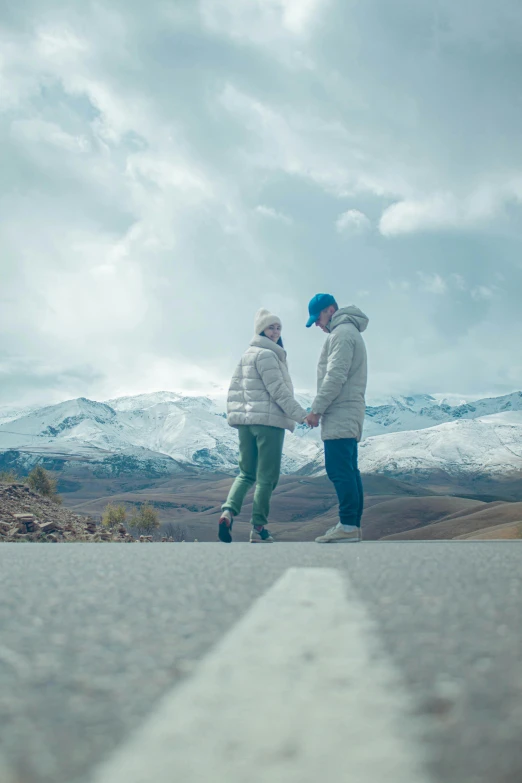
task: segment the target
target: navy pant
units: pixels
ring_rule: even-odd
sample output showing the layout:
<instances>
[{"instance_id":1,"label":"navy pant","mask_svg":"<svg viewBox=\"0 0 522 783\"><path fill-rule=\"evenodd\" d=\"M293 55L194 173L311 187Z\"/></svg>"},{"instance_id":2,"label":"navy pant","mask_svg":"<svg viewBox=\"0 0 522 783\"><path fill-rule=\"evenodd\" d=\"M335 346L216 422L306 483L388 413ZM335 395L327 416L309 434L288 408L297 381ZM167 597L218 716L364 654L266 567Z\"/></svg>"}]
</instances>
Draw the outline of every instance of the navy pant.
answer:
<instances>
[{"instance_id":1,"label":"navy pant","mask_svg":"<svg viewBox=\"0 0 522 783\"><path fill-rule=\"evenodd\" d=\"M338 497L340 521L342 524L360 526L364 505L363 487L360 473L358 467L358 444L355 438L344 438L324 441L325 465L327 475L334 485Z\"/></svg>"}]
</instances>

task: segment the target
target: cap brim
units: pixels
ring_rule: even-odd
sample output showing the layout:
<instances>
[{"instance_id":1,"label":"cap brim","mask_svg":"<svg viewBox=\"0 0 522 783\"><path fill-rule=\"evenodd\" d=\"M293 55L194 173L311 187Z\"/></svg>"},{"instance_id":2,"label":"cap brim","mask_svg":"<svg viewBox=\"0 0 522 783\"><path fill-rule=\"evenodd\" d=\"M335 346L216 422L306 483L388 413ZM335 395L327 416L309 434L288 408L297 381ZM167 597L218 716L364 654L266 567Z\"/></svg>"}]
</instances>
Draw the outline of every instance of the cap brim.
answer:
<instances>
[{"instance_id":1,"label":"cap brim","mask_svg":"<svg viewBox=\"0 0 522 783\"><path fill-rule=\"evenodd\" d=\"M316 323L318 316L316 315L311 315L308 320L306 324L306 328L308 328L312 326Z\"/></svg>"}]
</instances>

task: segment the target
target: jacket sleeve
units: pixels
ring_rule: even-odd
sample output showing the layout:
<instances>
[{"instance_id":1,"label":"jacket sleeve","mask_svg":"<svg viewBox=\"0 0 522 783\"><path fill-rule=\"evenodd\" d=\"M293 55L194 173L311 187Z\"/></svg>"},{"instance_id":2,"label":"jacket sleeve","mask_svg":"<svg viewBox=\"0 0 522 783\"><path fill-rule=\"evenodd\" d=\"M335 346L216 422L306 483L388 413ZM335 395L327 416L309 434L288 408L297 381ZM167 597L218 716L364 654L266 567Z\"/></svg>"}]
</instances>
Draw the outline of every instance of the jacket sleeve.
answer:
<instances>
[{"instance_id":1,"label":"jacket sleeve","mask_svg":"<svg viewBox=\"0 0 522 783\"><path fill-rule=\"evenodd\" d=\"M275 354L271 351L267 350L259 355L256 360L256 366L263 383L270 396L289 418L299 423L303 422L307 415L307 413L294 398L284 380L278 360Z\"/></svg>"},{"instance_id":2,"label":"jacket sleeve","mask_svg":"<svg viewBox=\"0 0 522 783\"><path fill-rule=\"evenodd\" d=\"M327 361L326 373L319 391L312 405L312 412L323 415L339 395L343 386L347 380L354 353L354 343L350 335L334 332L330 337L330 344Z\"/></svg>"}]
</instances>

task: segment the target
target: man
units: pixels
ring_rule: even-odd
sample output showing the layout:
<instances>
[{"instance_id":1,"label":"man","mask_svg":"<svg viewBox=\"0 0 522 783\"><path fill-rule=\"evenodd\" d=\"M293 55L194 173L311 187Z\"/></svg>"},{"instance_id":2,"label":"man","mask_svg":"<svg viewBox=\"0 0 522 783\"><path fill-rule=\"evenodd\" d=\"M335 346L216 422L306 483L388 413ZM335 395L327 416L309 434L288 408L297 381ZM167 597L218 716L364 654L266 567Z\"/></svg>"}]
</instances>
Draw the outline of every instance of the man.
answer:
<instances>
[{"instance_id":1,"label":"man","mask_svg":"<svg viewBox=\"0 0 522 783\"><path fill-rule=\"evenodd\" d=\"M317 393L306 421L311 426L316 427L321 423L321 436L324 442L325 464L327 475L334 485L338 497L340 522L315 540L319 543L348 543L361 541L361 521L364 503L362 482L358 466L358 443L361 439L365 412L365 395L367 380L367 358L365 345L361 334L367 327L369 319L355 306L339 309L334 297L328 294L318 294L310 300L307 328L315 324L328 335L320 356L317 373Z\"/></svg>"}]
</instances>

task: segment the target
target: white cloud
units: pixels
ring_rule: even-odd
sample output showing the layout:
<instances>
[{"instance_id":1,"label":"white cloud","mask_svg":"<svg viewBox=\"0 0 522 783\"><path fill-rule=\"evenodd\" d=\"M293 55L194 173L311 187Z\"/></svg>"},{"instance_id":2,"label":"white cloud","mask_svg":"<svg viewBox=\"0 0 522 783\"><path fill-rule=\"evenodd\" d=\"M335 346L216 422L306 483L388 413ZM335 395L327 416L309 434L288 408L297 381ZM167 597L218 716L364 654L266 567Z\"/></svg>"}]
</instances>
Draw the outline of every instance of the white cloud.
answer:
<instances>
[{"instance_id":1,"label":"white cloud","mask_svg":"<svg viewBox=\"0 0 522 783\"><path fill-rule=\"evenodd\" d=\"M361 3L330 0L202 0L192 3L151 4L77 4L61 0L20 0L0 30L0 210L3 226L0 242L0 336L1 398L49 389L66 394L112 396L112 389L177 386L212 377L224 382L249 338L255 309L272 304L285 322L285 340L296 387L313 387L313 353L320 350L322 333L305 331L306 303L317 290L331 290L347 303L360 296L371 320L366 337L372 360L372 391L387 394L395 383L403 392L457 388L465 392L515 383L521 333L517 325L522 282L518 250L522 229L522 152L517 131L522 121L516 43L520 36L518 0L507 0L499 11L485 0L477 0L471 26L452 0L437 0L437 20L429 4L417 4L413 25L410 0L397 0L391 13L385 0ZM346 236L371 229L367 215L381 214L379 231L357 244L357 258L340 258L337 231ZM216 309L234 318L216 330ZM348 195L360 209L342 214Z\"/></svg>"},{"instance_id":2,"label":"white cloud","mask_svg":"<svg viewBox=\"0 0 522 783\"><path fill-rule=\"evenodd\" d=\"M14 121L11 125L11 133L14 139L23 139L31 143L36 143L43 142L72 153L80 153L88 151L91 145L87 135L82 135L76 136L65 131L55 123L47 122L38 117L31 119Z\"/></svg>"},{"instance_id":3,"label":"white cloud","mask_svg":"<svg viewBox=\"0 0 522 783\"><path fill-rule=\"evenodd\" d=\"M407 280L388 280L388 285L391 291L397 291L405 293L411 289L411 283Z\"/></svg>"},{"instance_id":4,"label":"white cloud","mask_svg":"<svg viewBox=\"0 0 522 783\"><path fill-rule=\"evenodd\" d=\"M282 8L282 17L284 26L291 32L297 35L303 35L309 32L311 26L318 11L321 6L325 7L325 0L280 0Z\"/></svg>"},{"instance_id":5,"label":"white cloud","mask_svg":"<svg viewBox=\"0 0 522 783\"><path fill-rule=\"evenodd\" d=\"M472 298L478 301L482 301L491 299L494 295L494 289L489 287L482 285L476 287L471 290L471 294Z\"/></svg>"},{"instance_id":6,"label":"white cloud","mask_svg":"<svg viewBox=\"0 0 522 783\"><path fill-rule=\"evenodd\" d=\"M437 193L424 198L408 199L393 204L384 210L379 223L379 231L385 236L394 236L425 231L441 231L459 229L480 229L500 216L508 204L522 201L522 189L518 178L511 178L503 182L485 185L461 196L451 192Z\"/></svg>"},{"instance_id":7,"label":"white cloud","mask_svg":"<svg viewBox=\"0 0 522 783\"><path fill-rule=\"evenodd\" d=\"M450 278L457 289L463 291L467 290L468 286L463 276L457 273L451 273Z\"/></svg>"},{"instance_id":8,"label":"white cloud","mask_svg":"<svg viewBox=\"0 0 522 783\"><path fill-rule=\"evenodd\" d=\"M351 209L341 214L336 221L336 226L337 232L342 234L357 235L363 234L370 229L371 225L370 221L365 214L355 209Z\"/></svg>"},{"instance_id":9,"label":"white cloud","mask_svg":"<svg viewBox=\"0 0 522 783\"><path fill-rule=\"evenodd\" d=\"M450 294L452 290L464 292L468 292L472 299L479 301L484 301L492 299L495 294L496 286L477 285L470 288L463 276L453 273L446 278L435 272L430 273L417 271L417 277L419 281L419 289L425 293L439 295ZM390 289L396 291L406 291L410 290L411 286L410 282L405 280L399 281L391 281L390 279L389 284Z\"/></svg>"},{"instance_id":10,"label":"white cloud","mask_svg":"<svg viewBox=\"0 0 522 783\"><path fill-rule=\"evenodd\" d=\"M259 205L255 207L255 212L260 215L267 218L282 222L288 225L292 224L292 219L288 216L283 213L278 211L271 207L268 207L264 205Z\"/></svg>"},{"instance_id":11,"label":"white cloud","mask_svg":"<svg viewBox=\"0 0 522 783\"><path fill-rule=\"evenodd\" d=\"M430 273L417 272L420 279L420 286L422 291L439 295L445 294L447 292L448 288L447 282L437 273Z\"/></svg>"},{"instance_id":12,"label":"white cloud","mask_svg":"<svg viewBox=\"0 0 522 783\"><path fill-rule=\"evenodd\" d=\"M379 225L380 232L385 236L395 236L422 230L427 230L454 225L458 224L458 205L452 194L440 194L423 201L407 200L393 204L386 208L381 217Z\"/></svg>"},{"instance_id":13,"label":"white cloud","mask_svg":"<svg viewBox=\"0 0 522 783\"><path fill-rule=\"evenodd\" d=\"M200 0L200 7L203 21L212 29L234 38L244 39L257 44L266 44L285 36L301 38L308 34L320 7L325 5L325 0Z\"/></svg>"},{"instance_id":14,"label":"white cloud","mask_svg":"<svg viewBox=\"0 0 522 783\"><path fill-rule=\"evenodd\" d=\"M232 83L228 83L218 98L221 106L238 121L248 134L247 146L241 150L241 158L254 169L282 171L311 181L328 191L340 196L361 192L377 192L382 195L388 192L384 178L374 178L372 173L363 174L361 170L361 154L358 140L339 122L330 122L308 111L295 111L290 108L275 107L239 89Z\"/></svg>"}]
</instances>

